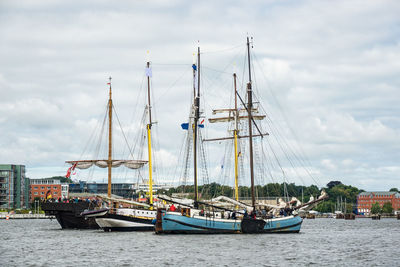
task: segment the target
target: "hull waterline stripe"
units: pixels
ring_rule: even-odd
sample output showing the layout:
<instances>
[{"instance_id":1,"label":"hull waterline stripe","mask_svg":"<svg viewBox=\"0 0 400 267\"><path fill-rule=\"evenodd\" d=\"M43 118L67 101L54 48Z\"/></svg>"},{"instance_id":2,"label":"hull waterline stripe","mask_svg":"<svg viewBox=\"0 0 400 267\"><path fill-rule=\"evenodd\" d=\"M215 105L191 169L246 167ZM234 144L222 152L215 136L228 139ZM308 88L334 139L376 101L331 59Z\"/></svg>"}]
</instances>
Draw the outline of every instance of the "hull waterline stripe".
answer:
<instances>
[{"instance_id":1,"label":"hull waterline stripe","mask_svg":"<svg viewBox=\"0 0 400 267\"><path fill-rule=\"evenodd\" d=\"M216 232L233 233L237 233L241 231L239 230L235 230L219 229L211 228L202 226L194 225L186 223L172 219L166 218L164 220L172 221L173 222L186 226L194 228L208 230L211 232ZM265 229L261 232L268 233L272 233L282 230L290 228L295 227L302 224L302 221L299 221L301 222L295 224L281 227L277 228ZM300 230L293 230L293 232L297 232ZM292 232L290 231L283 231L286 232Z\"/></svg>"}]
</instances>

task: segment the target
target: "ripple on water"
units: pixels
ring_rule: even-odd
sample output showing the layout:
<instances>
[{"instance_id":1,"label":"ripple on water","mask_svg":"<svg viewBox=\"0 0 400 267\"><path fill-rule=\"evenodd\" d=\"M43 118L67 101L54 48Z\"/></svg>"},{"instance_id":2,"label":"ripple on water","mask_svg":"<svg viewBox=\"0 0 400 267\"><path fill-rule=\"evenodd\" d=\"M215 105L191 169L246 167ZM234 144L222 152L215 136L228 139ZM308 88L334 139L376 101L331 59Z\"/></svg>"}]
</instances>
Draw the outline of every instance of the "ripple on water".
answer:
<instances>
[{"instance_id":1,"label":"ripple on water","mask_svg":"<svg viewBox=\"0 0 400 267\"><path fill-rule=\"evenodd\" d=\"M43 266L47 265L66 266L96 266L137 266L148 265L177 266L232 266L255 265L259 266L308 265L336 266L340 265L363 266L398 266L398 249L396 245L400 237L400 221L389 219L374 221L367 219L357 219L353 221L327 219L305 220L300 234L267 235L156 235L152 232L110 233L99 230L61 230L57 222L48 220L0 220L0 229L1 237L0 248L2 267L5 261L7 266Z\"/></svg>"}]
</instances>

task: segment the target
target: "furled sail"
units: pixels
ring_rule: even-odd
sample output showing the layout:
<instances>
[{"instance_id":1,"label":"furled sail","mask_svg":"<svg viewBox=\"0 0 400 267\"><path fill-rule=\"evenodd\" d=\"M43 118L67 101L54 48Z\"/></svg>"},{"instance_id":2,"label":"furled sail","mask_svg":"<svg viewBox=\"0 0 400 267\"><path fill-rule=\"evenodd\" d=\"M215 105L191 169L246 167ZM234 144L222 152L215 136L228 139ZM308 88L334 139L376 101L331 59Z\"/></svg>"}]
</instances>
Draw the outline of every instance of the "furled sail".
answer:
<instances>
[{"instance_id":1,"label":"furled sail","mask_svg":"<svg viewBox=\"0 0 400 267\"><path fill-rule=\"evenodd\" d=\"M82 169L87 169L93 166L94 165L101 168L107 168L108 166L108 160L81 160L77 161L66 161L66 163L73 165L75 165L75 168ZM112 159L111 164L113 168L118 167L122 165L130 169L136 169L140 168L145 165L148 162L144 160L113 160Z\"/></svg>"},{"instance_id":2,"label":"furled sail","mask_svg":"<svg viewBox=\"0 0 400 267\"><path fill-rule=\"evenodd\" d=\"M225 122L234 121L235 119L235 117L233 116L227 116L229 117L212 118L210 118L208 119L210 123L221 122ZM262 120L267 116L265 115L252 115L252 118L255 120ZM248 116L239 116L238 119L241 120L248 119Z\"/></svg>"},{"instance_id":3,"label":"furled sail","mask_svg":"<svg viewBox=\"0 0 400 267\"><path fill-rule=\"evenodd\" d=\"M220 113L226 113L224 112L233 113L236 111L235 109L226 108L224 109L213 109L212 112L213 115ZM238 112L241 113L247 113L247 109L243 108L239 109L238 108ZM252 113L258 113L258 108L254 107L252 109Z\"/></svg>"}]
</instances>

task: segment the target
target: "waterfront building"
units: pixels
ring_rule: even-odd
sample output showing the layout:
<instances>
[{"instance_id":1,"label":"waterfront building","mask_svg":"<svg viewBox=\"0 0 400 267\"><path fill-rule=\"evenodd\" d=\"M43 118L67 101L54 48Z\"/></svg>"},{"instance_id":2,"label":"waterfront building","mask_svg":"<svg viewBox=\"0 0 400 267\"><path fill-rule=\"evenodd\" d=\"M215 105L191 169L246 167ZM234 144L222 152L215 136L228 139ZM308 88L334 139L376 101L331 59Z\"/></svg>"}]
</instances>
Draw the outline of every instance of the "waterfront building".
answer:
<instances>
[{"instance_id":1,"label":"waterfront building","mask_svg":"<svg viewBox=\"0 0 400 267\"><path fill-rule=\"evenodd\" d=\"M357 197L357 210L359 214L369 214L371 210L372 205L376 202L379 203L380 207L382 208L384 204L384 203L389 202L391 203L394 210L400 210L400 193L396 192L376 191L378 192L364 192L360 193Z\"/></svg>"},{"instance_id":2,"label":"waterfront building","mask_svg":"<svg viewBox=\"0 0 400 267\"><path fill-rule=\"evenodd\" d=\"M124 198L131 198L137 196L140 191L147 192L149 191L149 187L147 183L143 182L144 183L113 183L111 193L115 195L120 196ZM69 193L81 193L102 194L107 194L108 184L106 183L88 183L84 181L79 181L79 183L73 183L69 184ZM160 189L168 189L172 186L165 184L161 184L153 183L153 193Z\"/></svg>"},{"instance_id":3,"label":"waterfront building","mask_svg":"<svg viewBox=\"0 0 400 267\"><path fill-rule=\"evenodd\" d=\"M75 193L73 194L79 193L102 194L107 194L108 188L108 184L106 183L89 183L85 181L79 181L79 183L70 183L69 186L69 193ZM133 194L135 193L132 187L132 183L113 183L112 186L112 194L115 195L121 196L125 198L132 198Z\"/></svg>"},{"instance_id":4,"label":"waterfront building","mask_svg":"<svg viewBox=\"0 0 400 267\"><path fill-rule=\"evenodd\" d=\"M140 192L140 191L148 193L149 191L149 184L148 180L144 179L143 182L139 183L135 183L133 184L133 188L135 192ZM163 183L153 183L152 187L153 191L153 193L156 193L157 191L162 189L167 190L171 188L173 186Z\"/></svg>"},{"instance_id":5,"label":"waterfront building","mask_svg":"<svg viewBox=\"0 0 400 267\"><path fill-rule=\"evenodd\" d=\"M25 166L23 165L4 164L0 164L0 208L11 209L16 209L27 208L29 205L29 179L25 177Z\"/></svg>"},{"instance_id":6,"label":"waterfront building","mask_svg":"<svg viewBox=\"0 0 400 267\"><path fill-rule=\"evenodd\" d=\"M52 198L57 199L62 198L60 199L68 198L69 186L67 183L61 183L60 179L50 178L46 178L42 179L31 179L30 182L30 200L31 204L35 199L35 198L39 198L42 200L44 200L48 192L50 193Z\"/></svg>"}]
</instances>

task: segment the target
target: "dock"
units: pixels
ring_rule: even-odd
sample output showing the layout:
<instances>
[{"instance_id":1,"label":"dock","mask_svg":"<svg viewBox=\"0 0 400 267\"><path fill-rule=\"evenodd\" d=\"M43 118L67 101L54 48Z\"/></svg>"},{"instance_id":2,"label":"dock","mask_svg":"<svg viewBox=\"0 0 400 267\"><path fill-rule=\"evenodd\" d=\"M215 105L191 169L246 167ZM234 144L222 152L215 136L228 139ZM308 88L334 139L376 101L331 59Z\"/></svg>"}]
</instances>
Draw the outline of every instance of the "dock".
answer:
<instances>
[{"instance_id":1,"label":"dock","mask_svg":"<svg viewBox=\"0 0 400 267\"><path fill-rule=\"evenodd\" d=\"M55 219L55 216L48 216L44 214L14 214L0 213L0 220L3 219L7 220L10 219Z\"/></svg>"}]
</instances>

